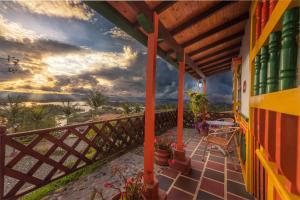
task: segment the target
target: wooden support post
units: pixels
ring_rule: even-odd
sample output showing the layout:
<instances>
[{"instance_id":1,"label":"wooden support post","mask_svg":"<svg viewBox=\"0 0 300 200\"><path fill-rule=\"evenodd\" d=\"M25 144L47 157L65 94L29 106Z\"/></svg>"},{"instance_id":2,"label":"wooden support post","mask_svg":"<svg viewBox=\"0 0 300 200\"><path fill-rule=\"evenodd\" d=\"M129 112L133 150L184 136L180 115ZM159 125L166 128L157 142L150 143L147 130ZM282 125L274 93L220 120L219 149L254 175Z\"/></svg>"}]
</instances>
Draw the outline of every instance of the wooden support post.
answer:
<instances>
[{"instance_id":1,"label":"wooden support post","mask_svg":"<svg viewBox=\"0 0 300 200\"><path fill-rule=\"evenodd\" d=\"M156 57L157 49L158 31L158 27L159 21L158 16L155 12L153 15L153 32L148 34L148 56L146 74L146 99L145 106L146 104L145 113L145 125L144 148L144 182L146 189L144 193L145 200L150 200L165 199L166 195L160 193L158 183L155 177L154 172L154 149L155 127L155 89Z\"/></svg>"},{"instance_id":2,"label":"wooden support post","mask_svg":"<svg viewBox=\"0 0 300 200\"><path fill-rule=\"evenodd\" d=\"M184 82L185 62L185 57L184 55L183 60L179 61L179 65L178 86L178 107L177 128L177 143L176 148L174 151L174 157L173 155L174 160L171 163L171 167L183 172L184 173L189 173L191 169L191 160L185 156L185 153L183 141L183 122L184 102Z\"/></svg>"},{"instance_id":3,"label":"wooden support post","mask_svg":"<svg viewBox=\"0 0 300 200\"><path fill-rule=\"evenodd\" d=\"M4 176L5 160L5 146L4 139L6 132L6 127L1 125L0 126L0 198L1 200L4 196Z\"/></svg>"}]
</instances>

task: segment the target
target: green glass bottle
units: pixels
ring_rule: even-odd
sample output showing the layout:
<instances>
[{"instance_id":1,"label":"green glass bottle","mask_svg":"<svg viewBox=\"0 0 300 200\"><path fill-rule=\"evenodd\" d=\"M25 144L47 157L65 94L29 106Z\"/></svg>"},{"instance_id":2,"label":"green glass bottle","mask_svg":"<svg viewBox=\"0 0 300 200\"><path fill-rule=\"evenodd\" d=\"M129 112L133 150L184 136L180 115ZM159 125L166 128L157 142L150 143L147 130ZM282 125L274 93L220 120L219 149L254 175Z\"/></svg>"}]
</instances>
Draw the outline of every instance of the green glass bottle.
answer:
<instances>
[{"instance_id":1,"label":"green glass bottle","mask_svg":"<svg viewBox=\"0 0 300 200\"><path fill-rule=\"evenodd\" d=\"M258 95L259 93L259 81L260 65L260 55L257 55L255 58L255 64L254 62L255 67L254 78L254 85L253 89L254 89L253 93L254 95Z\"/></svg>"},{"instance_id":2,"label":"green glass bottle","mask_svg":"<svg viewBox=\"0 0 300 200\"><path fill-rule=\"evenodd\" d=\"M282 32L278 31L270 34L269 39L269 43L268 47L269 57L267 67L267 88L266 92L269 93L273 92L278 91L278 76L279 72L280 54L280 41L281 33Z\"/></svg>"},{"instance_id":3,"label":"green glass bottle","mask_svg":"<svg viewBox=\"0 0 300 200\"><path fill-rule=\"evenodd\" d=\"M282 32L281 47L282 45L280 56L280 62L279 83L279 90L283 90L292 88L296 87L296 81L297 59L297 43L296 38L298 31L299 9L300 8L296 7L288 10L284 13L283 18L282 24L283 28L282 27Z\"/></svg>"},{"instance_id":4,"label":"green glass bottle","mask_svg":"<svg viewBox=\"0 0 300 200\"><path fill-rule=\"evenodd\" d=\"M264 94L266 93L267 79L267 72L268 54L268 46L263 46L261 49L260 58L260 62L261 66L259 76L259 94Z\"/></svg>"}]
</instances>

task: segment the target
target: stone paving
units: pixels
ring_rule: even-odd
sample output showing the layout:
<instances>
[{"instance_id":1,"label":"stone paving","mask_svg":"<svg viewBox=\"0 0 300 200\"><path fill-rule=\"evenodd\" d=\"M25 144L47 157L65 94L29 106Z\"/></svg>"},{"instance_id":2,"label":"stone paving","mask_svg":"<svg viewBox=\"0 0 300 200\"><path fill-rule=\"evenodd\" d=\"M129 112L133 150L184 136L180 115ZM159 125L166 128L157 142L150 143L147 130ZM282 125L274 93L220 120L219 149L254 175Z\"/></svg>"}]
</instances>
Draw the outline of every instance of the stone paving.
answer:
<instances>
[{"instance_id":1,"label":"stone paving","mask_svg":"<svg viewBox=\"0 0 300 200\"><path fill-rule=\"evenodd\" d=\"M234 200L251 199L250 195L246 193L240 167L237 172L234 170L231 162L219 152L212 150L206 154L206 159L203 163L201 159L203 148L202 138L198 135L194 129L184 129L184 138L186 146L186 154L192 158L192 172L188 175L184 175L167 167L163 167L155 165L155 170L159 183L160 188L168 193L168 200L176 200L203 199L207 200L212 199L221 199ZM138 171L143 171L143 147L141 146L129 152L106 164L94 172L86 176L82 177L77 181L70 183L56 191L52 194L43 198L45 200L85 199L90 200L94 190L101 191L105 200L109 200L117 191L110 189L104 189L104 184L107 182L118 185L119 179L111 174L111 168L117 165L125 167L124 174L128 177L135 175ZM95 200L102 199L101 195L96 195ZM176 129L172 130L174 136Z\"/></svg>"}]
</instances>

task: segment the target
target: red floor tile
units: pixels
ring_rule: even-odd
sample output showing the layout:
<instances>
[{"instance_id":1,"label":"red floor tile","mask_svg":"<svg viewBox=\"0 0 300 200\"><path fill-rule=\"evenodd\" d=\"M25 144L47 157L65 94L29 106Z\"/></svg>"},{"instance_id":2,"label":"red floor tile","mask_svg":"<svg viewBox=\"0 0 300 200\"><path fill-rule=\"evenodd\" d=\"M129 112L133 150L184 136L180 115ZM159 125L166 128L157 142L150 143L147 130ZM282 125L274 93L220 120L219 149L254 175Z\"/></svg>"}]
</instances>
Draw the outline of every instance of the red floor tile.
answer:
<instances>
[{"instance_id":1,"label":"red floor tile","mask_svg":"<svg viewBox=\"0 0 300 200\"><path fill-rule=\"evenodd\" d=\"M236 182L244 183L243 177L241 173L229 170L227 170L227 178L231 180L238 181Z\"/></svg>"},{"instance_id":2,"label":"red floor tile","mask_svg":"<svg viewBox=\"0 0 300 200\"><path fill-rule=\"evenodd\" d=\"M196 170L201 171L203 170L204 164L205 163L201 162L195 160L191 160L191 167Z\"/></svg>"},{"instance_id":3,"label":"red floor tile","mask_svg":"<svg viewBox=\"0 0 300 200\"><path fill-rule=\"evenodd\" d=\"M234 164L232 163L227 163L227 169L229 169L233 171L241 172L241 168L239 164L237 163L235 163L237 169L234 168Z\"/></svg>"},{"instance_id":4,"label":"red floor tile","mask_svg":"<svg viewBox=\"0 0 300 200\"><path fill-rule=\"evenodd\" d=\"M228 193L227 194L227 200L244 200L244 198L241 198L235 195Z\"/></svg>"},{"instance_id":5,"label":"red floor tile","mask_svg":"<svg viewBox=\"0 0 300 200\"><path fill-rule=\"evenodd\" d=\"M190 195L175 188L172 188L167 197L168 200L192 200L193 198L194 197Z\"/></svg>"},{"instance_id":6,"label":"red floor tile","mask_svg":"<svg viewBox=\"0 0 300 200\"><path fill-rule=\"evenodd\" d=\"M217 170L223 172L224 172L224 165L223 165L219 163L208 161L206 167Z\"/></svg>"},{"instance_id":7,"label":"red floor tile","mask_svg":"<svg viewBox=\"0 0 300 200\"><path fill-rule=\"evenodd\" d=\"M166 168L168 169L164 169L162 172L162 174L171 178L175 179L179 173L177 170L170 168Z\"/></svg>"},{"instance_id":8,"label":"red floor tile","mask_svg":"<svg viewBox=\"0 0 300 200\"><path fill-rule=\"evenodd\" d=\"M181 176L176 180L176 181L174 185L175 186L183 190L187 191L191 193L195 193L198 183L198 181L195 181L185 177Z\"/></svg>"},{"instance_id":9,"label":"red floor tile","mask_svg":"<svg viewBox=\"0 0 300 200\"><path fill-rule=\"evenodd\" d=\"M203 177L200 188L205 192L206 191L208 191L210 193L215 194L221 197L224 197L224 184L208 179Z\"/></svg>"}]
</instances>

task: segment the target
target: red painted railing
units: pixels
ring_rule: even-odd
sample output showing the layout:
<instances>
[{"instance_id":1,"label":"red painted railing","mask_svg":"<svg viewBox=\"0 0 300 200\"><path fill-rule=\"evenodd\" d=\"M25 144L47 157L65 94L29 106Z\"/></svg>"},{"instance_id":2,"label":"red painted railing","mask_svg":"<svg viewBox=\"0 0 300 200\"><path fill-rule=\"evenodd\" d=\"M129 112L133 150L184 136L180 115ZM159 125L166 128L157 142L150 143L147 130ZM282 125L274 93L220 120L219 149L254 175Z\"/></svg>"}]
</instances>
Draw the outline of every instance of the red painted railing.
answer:
<instances>
[{"instance_id":1,"label":"red painted railing","mask_svg":"<svg viewBox=\"0 0 300 200\"><path fill-rule=\"evenodd\" d=\"M6 134L3 126L0 130L0 199L9 199L18 197L28 193L53 181L69 174L87 165L91 164L108 156L143 143L144 125L144 114L139 114L130 116L103 121L91 122L55 128L44 129L12 134ZM176 126L176 110L156 112L156 131L163 131ZM15 155L9 156L14 151Z\"/></svg>"},{"instance_id":2,"label":"red painted railing","mask_svg":"<svg viewBox=\"0 0 300 200\"><path fill-rule=\"evenodd\" d=\"M125 117L111 119L94 122L90 122L53 128L10 134L6 134L5 126L0 127L0 199L14 199L37 189L51 182L69 174L83 167L105 158L109 155L115 154L131 148L143 143L144 127L144 114L138 114ZM177 120L177 110L169 110L156 113L155 121L157 133L165 131L176 126ZM192 114L189 112L185 112L184 117L184 127L191 128L194 126ZM231 114L226 114L210 113L211 119L233 116Z\"/></svg>"}]
</instances>

